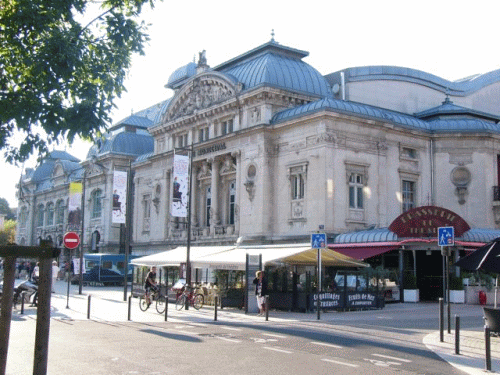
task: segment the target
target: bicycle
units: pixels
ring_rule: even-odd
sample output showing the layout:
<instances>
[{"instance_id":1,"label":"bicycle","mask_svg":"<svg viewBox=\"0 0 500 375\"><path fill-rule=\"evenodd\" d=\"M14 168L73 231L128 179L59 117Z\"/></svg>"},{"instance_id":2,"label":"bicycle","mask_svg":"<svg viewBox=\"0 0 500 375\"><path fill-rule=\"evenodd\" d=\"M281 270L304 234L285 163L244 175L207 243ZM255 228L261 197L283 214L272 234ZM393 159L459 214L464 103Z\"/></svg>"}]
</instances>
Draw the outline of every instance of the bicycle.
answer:
<instances>
[{"instance_id":1,"label":"bicycle","mask_svg":"<svg viewBox=\"0 0 500 375\"><path fill-rule=\"evenodd\" d=\"M157 312L160 314L164 313L165 311L167 301L165 296L161 293L160 288L156 287L157 288L152 288L149 298L150 299L150 303L148 306L148 303L145 294L140 296L139 302L139 306L142 311L146 311L149 307L150 304L155 301L156 307Z\"/></svg>"},{"instance_id":2,"label":"bicycle","mask_svg":"<svg viewBox=\"0 0 500 375\"><path fill-rule=\"evenodd\" d=\"M199 310L203 305L204 301L204 297L201 293L195 294L196 293L192 290L187 290L191 288L186 287L185 288L181 295L177 298L176 303L176 310L181 310L185 307L186 303L186 299L192 307L193 307L197 310Z\"/></svg>"}]
</instances>

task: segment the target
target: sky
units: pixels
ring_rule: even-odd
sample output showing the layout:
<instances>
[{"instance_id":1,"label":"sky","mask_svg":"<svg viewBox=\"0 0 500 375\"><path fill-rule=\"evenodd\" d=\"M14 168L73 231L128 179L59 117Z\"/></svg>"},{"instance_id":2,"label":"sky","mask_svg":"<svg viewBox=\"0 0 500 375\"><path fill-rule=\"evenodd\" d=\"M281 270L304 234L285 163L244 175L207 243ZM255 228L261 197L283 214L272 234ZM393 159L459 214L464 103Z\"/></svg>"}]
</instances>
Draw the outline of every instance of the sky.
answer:
<instances>
[{"instance_id":1,"label":"sky","mask_svg":"<svg viewBox=\"0 0 500 375\"><path fill-rule=\"evenodd\" d=\"M342 1L332 0L296 2L257 0L243 2L214 0L166 1L156 3L154 10L144 9L142 17L149 25L150 40L145 50L145 56L135 56L125 84L127 92L115 101L118 108L111 114L113 123L172 96L173 92L164 87L170 75L178 68L198 58L198 53L205 50L208 64L213 67L271 40L272 29L276 43L310 52L304 60L324 75L350 67L374 65L398 66L421 70L452 81L476 74L486 73L500 68L500 57L498 19L500 4L499 0L453 1L444 0L430 1L354 0ZM0 198L6 198L11 208L18 207L14 189L22 170L0 161L0 169L5 180L0 187ZM83 161L91 144L80 141L65 150ZM35 156L24 167L34 167L37 161Z\"/></svg>"}]
</instances>

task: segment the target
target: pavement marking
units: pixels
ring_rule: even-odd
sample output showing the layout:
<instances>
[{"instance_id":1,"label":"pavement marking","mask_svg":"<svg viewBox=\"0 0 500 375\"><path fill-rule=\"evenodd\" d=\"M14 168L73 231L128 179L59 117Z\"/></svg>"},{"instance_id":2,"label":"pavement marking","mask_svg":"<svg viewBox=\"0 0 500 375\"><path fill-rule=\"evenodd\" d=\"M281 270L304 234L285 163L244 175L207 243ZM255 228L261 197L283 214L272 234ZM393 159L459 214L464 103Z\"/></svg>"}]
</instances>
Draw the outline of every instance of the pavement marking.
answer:
<instances>
[{"instance_id":1,"label":"pavement marking","mask_svg":"<svg viewBox=\"0 0 500 375\"><path fill-rule=\"evenodd\" d=\"M278 341L277 339L273 339L257 338L251 337L250 339L254 340L255 343L261 343L274 342Z\"/></svg>"},{"instance_id":2,"label":"pavement marking","mask_svg":"<svg viewBox=\"0 0 500 375\"><path fill-rule=\"evenodd\" d=\"M340 349L344 348L341 346L327 343L319 342L311 342L311 344L319 345L329 347Z\"/></svg>"},{"instance_id":3,"label":"pavement marking","mask_svg":"<svg viewBox=\"0 0 500 375\"><path fill-rule=\"evenodd\" d=\"M220 327L223 329L235 331L241 331L241 329L232 327L228 327L228 326L221 325Z\"/></svg>"},{"instance_id":4,"label":"pavement marking","mask_svg":"<svg viewBox=\"0 0 500 375\"><path fill-rule=\"evenodd\" d=\"M397 357L389 356L380 354L372 353L373 356L375 356L383 358L395 360L403 362L410 363L413 361L405 359L404 359Z\"/></svg>"},{"instance_id":5,"label":"pavement marking","mask_svg":"<svg viewBox=\"0 0 500 375\"><path fill-rule=\"evenodd\" d=\"M227 341L236 343L240 343L242 341L240 340L232 339L224 337L219 336L215 336L216 338Z\"/></svg>"},{"instance_id":6,"label":"pavement marking","mask_svg":"<svg viewBox=\"0 0 500 375\"><path fill-rule=\"evenodd\" d=\"M282 338L286 338L288 336L278 335L276 334L262 333L262 335L272 337Z\"/></svg>"},{"instance_id":7,"label":"pavement marking","mask_svg":"<svg viewBox=\"0 0 500 375\"><path fill-rule=\"evenodd\" d=\"M275 351L288 354L292 354L293 352L277 348L269 347L267 347L263 346L264 349Z\"/></svg>"},{"instance_id":8,"label":"pavement marking","mask_svg":"<svg viewBox=\"0 0 500 375\"><path fill-rule=\"evenodd\" d=\"M320 359L323 361L337 364L342 365L348 366L351 367L359 367L359 365L357 365L349 363L338 361L330 359L329 359L323 358L325 359Z\"/></svg>"},{"instance_id":9,"label":"pavement marking","mask_svg":"<svg viewBox=\"0 0 500 375\"><path fill-rule=\"evenodd\" d=\"M201 334L195 332L189 331L179 330L174 332L183 333L187 335L192 335L196 336Z\"/></svg>"}]
</instances>

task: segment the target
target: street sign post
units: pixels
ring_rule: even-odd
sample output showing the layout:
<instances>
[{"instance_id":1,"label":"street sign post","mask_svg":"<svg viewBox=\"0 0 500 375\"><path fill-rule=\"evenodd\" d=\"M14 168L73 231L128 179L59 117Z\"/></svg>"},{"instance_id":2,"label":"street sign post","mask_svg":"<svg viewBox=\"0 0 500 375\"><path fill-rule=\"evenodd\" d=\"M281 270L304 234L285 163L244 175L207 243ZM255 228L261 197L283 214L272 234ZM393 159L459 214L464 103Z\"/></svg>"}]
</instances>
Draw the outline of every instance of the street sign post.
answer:
<instances>
[{"instance_id":1,"label":"street sign post","mask_svg":"<svg viewBox=\"0 0 500 375\"><path fill-rule=\"evenodd\" d=\"M320 320L320 310L321 304L320 300L322 281L322 266L321 253L322 249L326 248L327 243L326 242L326 233L316 233L311 235L311 247L317 249L317 255L318 271L317 276L318 280L317 295L317 319Z\"/></svg>"},{"instance_id":2,"label":"street sign post","mask_svg":"<svg viewBox=\"0 0 500 375\"><path fill-rule=\"evenodd\" d=\"M443 257L443 272L445 277L443 279L443 292L445 299L447 303L448 327L448 333L451 333L451 320L450 301L449 278L449 257L451 252L449 247L454 245L454 227L438 227L438 244L441 248L441 253Z\"/></svg>"},{"instance_id":3,"label":"street sign post","mask_svg":"<svg viewBox=\"0 0 500 375\"><path fill-rule=\"evenodd\" d=\"M80 239L79 235L75 232L68 232L64 235L63 239L63 243L66 248L70 249L74 249L78 247L80 243Z\"/></svg>"}]
</instances>

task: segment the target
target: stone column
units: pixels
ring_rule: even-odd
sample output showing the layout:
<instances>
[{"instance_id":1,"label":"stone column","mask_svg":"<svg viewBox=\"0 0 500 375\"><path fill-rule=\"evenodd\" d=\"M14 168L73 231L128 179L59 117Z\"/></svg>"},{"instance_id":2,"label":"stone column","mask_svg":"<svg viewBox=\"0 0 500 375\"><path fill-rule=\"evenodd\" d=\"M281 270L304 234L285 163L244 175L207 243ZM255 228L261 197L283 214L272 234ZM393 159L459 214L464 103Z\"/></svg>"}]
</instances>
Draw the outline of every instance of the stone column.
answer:
<instances>
[{"instance_id":1,"label":"stone column","mask_svg":"<svg viewBox=\"0 0 500 375\"><path fill-rule=\"evenodd\" d=\"M212 166L211 187L211 193L212 197L211 204L211 216L210 221L211 233L214 234L215 232L215 227L219 222L219 205L218 199L219 177L219 163L214 157L211 162Z\"/></svg>"},{"instance_id":2,"label":"stone column","mask_svg":"<svg viewBox=\"0 0 500 375\"><path fill-rule=\"evenodd\" d=\"M241 165L241 151L239 150L231 154L235 158L236 164L236 183L235 212L234 234L239 234L240 228L240 209L241 183L242 185L241 178L242 174Z\"/></svg>"}]
</instances>

